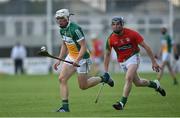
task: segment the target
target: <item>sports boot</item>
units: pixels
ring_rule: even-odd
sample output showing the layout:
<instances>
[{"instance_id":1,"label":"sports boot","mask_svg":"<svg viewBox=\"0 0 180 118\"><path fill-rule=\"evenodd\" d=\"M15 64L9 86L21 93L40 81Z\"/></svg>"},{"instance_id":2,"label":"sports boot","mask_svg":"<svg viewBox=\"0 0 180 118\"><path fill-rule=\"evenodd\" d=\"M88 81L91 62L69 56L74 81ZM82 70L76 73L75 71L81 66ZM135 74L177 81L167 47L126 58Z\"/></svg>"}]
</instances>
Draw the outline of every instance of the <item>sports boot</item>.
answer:
<instances>
[{"instance_id":1,"label":"sports boot","mask_svg":"<svg viewBox=\"0 0 180 118\"><path fill-rule=\"evenodd\" d=\"M55 112L70 112L69 109L65 109L62 107L61 107Z\"/></svg>"},{"instance_id":2,"label":"sports boot","mask_svg":"<svg viewBox=\"0 0 180 118\"><path fill-rule=\"evenodd\" d=\"M156 82L157 88L155 90L161 94L162 96L166 96L166 93L164 89L163 88L162 89L158 80L154 80L155 84Z\"/></svg>"},{"instance_id":3,"label":"sports boot","mask_svg":"<svg viewBox=\"0 0 180 118\"><path fill-rule=\"evenodd\" d=\"M114 81L113 81L108 73L104 73L104 74L105 75L101 76L102 80L102 82L106 83L111 87L115 86L114 85Z\"/></svg>"},{"instance_id":4,"label":"sports boot","mask_svg":"<svg viewBox=\"0 0 180 118\"><path fill-rule=\"evenodd\" d=\"M124 106L122 102L118 102L112 105L114 109L115 108L117 110L123 110L123 106Z\"/></svg>"}]
</instances>

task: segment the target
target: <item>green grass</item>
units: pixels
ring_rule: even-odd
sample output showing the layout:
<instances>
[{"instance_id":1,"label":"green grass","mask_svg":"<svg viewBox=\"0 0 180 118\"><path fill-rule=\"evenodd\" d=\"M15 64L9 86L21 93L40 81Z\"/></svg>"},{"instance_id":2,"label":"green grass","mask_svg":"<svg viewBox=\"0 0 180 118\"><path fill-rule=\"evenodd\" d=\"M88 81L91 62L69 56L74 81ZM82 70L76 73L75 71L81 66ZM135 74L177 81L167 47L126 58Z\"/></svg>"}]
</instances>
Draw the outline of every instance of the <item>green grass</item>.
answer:
<instances>
[{"instance_id":1,"label":"green grass","mask_svg":"<svg viewBox=\"0 0 180 118\"><path fill-rule=\"evenodd\" d=\"M180 85L176 86L172 85L172 80L169 74L164 74L161 84L166 90L168 96L163 97L158 94L154 90L147 87L143 88L140 88L133 86L131 93L129 97L127 105L123 111L117 111L112 108L112 104L119 100L122 94L123 82L124 84L123 74L112 74L115 81L115 87L111 88L109 86L105 86L102 91L99 101L96 105L94 101L100 86L94 87L87 90L79 90L77 80L75 75L71 78L69 82L70 92L70 99L69 97L71 113L59 113L53 112L60 106L61 102L59 92L58 75L42 75L36 76L24 75L20 76L4 75L0 75L0 117L48 117L58 117L62 116L71 117L121 117L136 117L140 116L147 117L162 117L164 116L169 117L173 117L180 116ZM149 73L145 74L140 74L143 78L153 79L157 76L155 73ZM176 76L180 79L180 73Z\"/></svg>"}]
</instances>

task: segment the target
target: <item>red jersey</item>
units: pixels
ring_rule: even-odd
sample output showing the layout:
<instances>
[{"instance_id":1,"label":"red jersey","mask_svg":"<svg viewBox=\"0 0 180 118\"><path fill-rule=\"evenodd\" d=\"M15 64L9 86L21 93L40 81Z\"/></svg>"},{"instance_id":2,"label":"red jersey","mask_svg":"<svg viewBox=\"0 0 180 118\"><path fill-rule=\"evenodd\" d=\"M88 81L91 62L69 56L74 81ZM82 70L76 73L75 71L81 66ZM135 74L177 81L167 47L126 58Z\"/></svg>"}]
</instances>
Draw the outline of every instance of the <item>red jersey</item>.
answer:
<instances>
[{"instance_id":1,"label":"red jersey","mask_svg":"<svg viewBox=\"0 0 180 118\"><path fill-rule=\"evenodd\" d=\"M123 28L123 34L121 35L114 33L111 34L108 39L106 43L106 48L107 50L111 50L111 48L114 48L115 52L116 51L118 62L123 62L127 60L127 59L140 51L140 47L139 49L138 44L139 44L144 40L142 36L140 34L133 30L127 28Z\"/></svg>"},{"instance_id":2,"label":"red jersey","mask_svg":"<svg viewBox=\"0 0 180 118\"><path fill-rule=\"evenodd\" d=\"M96 57L101 57L103 54L103 44L102 40L98 39L94 39L96 40L93 40L93 56Z\"/></svg>"}]
</instances>

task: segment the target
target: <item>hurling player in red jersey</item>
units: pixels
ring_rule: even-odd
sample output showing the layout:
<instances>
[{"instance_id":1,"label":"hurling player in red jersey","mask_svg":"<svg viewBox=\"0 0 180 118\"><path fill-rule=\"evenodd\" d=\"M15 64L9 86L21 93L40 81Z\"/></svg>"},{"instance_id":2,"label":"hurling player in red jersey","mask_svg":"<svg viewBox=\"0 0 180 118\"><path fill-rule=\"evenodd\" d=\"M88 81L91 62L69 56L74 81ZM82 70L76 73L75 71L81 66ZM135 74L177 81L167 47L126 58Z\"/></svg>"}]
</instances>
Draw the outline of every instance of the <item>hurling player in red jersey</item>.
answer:
<instances>
[{"instance_id":1,"label":"hurling player in red jersey","mask_svg":"<svg viewBox=\"0 0 180 118\"><path fill-rule=\"evenodd\" d=\"M138 67L140 62L140 58L139 54L140 50L139 45L144 48L151 60L152 64L152 68L154 71L159 72L160 68L155 59L151 49L144 40L142 36L137 32L131 29L123 27L124 23L124 21L122 17L113 17L111 26L113 31L107 40L106 45L106 50L105 54L104 65L105 73L109 74L108 73L109 62L110 62L111 49L114 48L115 51L117 55L117 60L121 67L125 72L125 83L124 85L122 97L117 103L113 104L113 107L117 110L122 110L124 107L126 103L132 87L132 83L133 83L138 87L148 87L153 88L163 96L166 96L166 93L164 89L160 87L160 84L158 80L150 81L149 80L140 78L137 72Z\"/></svg>"}]
</instances>

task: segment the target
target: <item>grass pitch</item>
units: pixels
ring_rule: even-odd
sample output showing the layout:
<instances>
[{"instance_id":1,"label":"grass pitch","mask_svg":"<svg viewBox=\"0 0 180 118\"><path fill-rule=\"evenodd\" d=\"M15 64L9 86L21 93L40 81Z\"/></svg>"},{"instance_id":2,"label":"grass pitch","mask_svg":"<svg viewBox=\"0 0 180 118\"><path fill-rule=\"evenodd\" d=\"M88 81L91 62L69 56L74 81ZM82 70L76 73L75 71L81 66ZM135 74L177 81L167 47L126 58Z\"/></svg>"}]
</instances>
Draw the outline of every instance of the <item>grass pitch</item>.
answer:
<instances>
[{"instance_id":1,"label":"grass pitch","mask_svg":"<svg viewBox=\"0 0 180 118\"><path fill-rule=\"evenodd\" d=\"M97 94L100 87L100 85L94 87L87 90L80 90L78 87L78 83L75 74L69 81L70 96L69 100L71 113L59 113L53 112L60 106L61 102L59 92L58 75L38 75L40 76L20 75L15 76L9 75L0 75L0 117L141 117L139 116L148 117L176 117L180 116L180 111L179 113L180 105L180 82L178 86L173 86L171 77L167 74L164 75L161 84L165 89L167 93L167 97L163 97L152 89L147 87L143 88L140 88L133 86L131 93L129 97L127 105L123 111L117 111L112 108L112 104L119 100L122 94L123 85L124 83L123 74L111 74L115 82L115 87L111 88L106 85L103 89L99 100L97 104L94 103ZM152 79L156 78L156 73L147 73L145 74L139 74L144 78ZM180 79L180 74L178 74L176 78Z\"/></svg>"}]
</instances>

